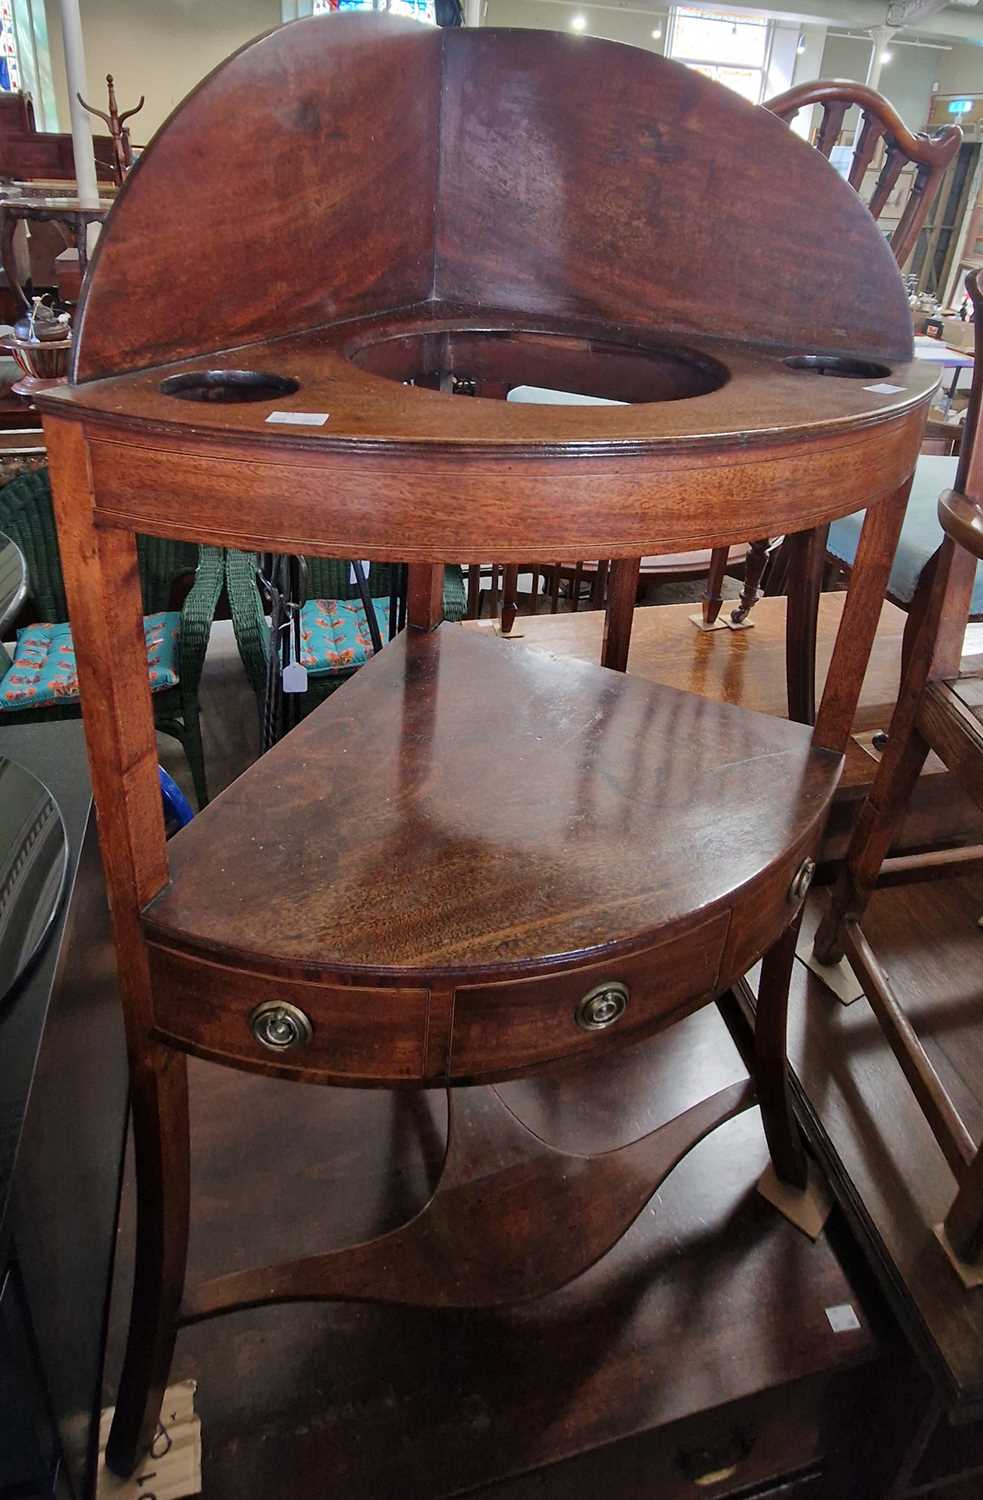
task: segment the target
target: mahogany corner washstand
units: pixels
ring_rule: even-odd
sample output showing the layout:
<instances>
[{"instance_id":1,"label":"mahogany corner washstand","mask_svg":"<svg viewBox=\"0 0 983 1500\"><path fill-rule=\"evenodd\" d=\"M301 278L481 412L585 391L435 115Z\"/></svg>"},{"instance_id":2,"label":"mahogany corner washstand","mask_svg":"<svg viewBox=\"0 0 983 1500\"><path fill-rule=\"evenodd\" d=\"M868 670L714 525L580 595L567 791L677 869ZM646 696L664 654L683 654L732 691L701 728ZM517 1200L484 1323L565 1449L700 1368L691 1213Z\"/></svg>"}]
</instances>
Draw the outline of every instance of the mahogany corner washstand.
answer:
<instances>
[{"instance_id":1,"label":"mahogany corner washstand","mask_svg":"<svg viewBox=\"0 0 983 1500\"><path fill-rule=\"evenodd\" d=\"M536 1295L574 1277L617 1240L679 1157L713 1126L753 1101L744 1084L723 1090L645 1139L600 1156L568 1156L524 1126L489 1084L639 1038L710 1001L765 955L756 1044L758 1097L778 1176L802 1189L806 1169L785 1094L785 1008L797 923L856 704L936 373L914 364L907 301L888 247L848 184L777 119L685 68L619 44L527 31L433 31L388 19L348 16L297 21L251 44L204 81L161 130L120 192L86 279L70 385L41 396L128 1027L139 1182L139 1243L131 1331L107 1461L126 1473L152 1433L178 1326L256 1302L323 1297L484 1306ZM136 563L135 532L222 546L409 562L408 630L165 847ZM816 728L776 721L587 664L564 662L438 624L442 563L613 558L606 666L623 667L639 557L790 532L797 566L808 567L818 525L865 504L870 509ZM186 1054L312 1083L454 1088L444 1173L427 1208L397 1232L361 1246L184 1287L189 1191ZM611 397L623 406L533 406L498 400L519 383Z\"/></svg>"}]
</instances>

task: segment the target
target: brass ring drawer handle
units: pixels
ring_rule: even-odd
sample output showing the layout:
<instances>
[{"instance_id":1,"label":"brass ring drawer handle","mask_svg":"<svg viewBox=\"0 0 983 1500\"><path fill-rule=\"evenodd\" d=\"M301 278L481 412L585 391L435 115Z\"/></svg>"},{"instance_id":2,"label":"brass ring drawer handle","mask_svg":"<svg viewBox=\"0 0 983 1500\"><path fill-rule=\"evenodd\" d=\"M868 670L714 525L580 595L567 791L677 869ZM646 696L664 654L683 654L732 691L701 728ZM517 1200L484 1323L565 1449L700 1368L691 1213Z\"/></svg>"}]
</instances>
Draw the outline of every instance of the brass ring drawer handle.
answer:
<instances>
[{"instance_id":1,"label":"brass ring drawer handle","mask_svg":"<svg viewBox=\"0 0 983 1500\"><path fill-rule=\"evenodd\" d=\"M579 1002L574 1013L576 1023L582 1030L593 1031L605 1029L614 1024L625 1013L630 993L625 985L616 981L605 981L592 988Z\"/></svg>"},{"instance_id":2,"label":"brass ring drawer handle","mask_svg":"<svg viewBox=\"0 0 983 1500\"><path fill-rule=\"evenodd\" d=\"M313 1028L307 1015L297 1007L285 1001L267 1001L256 1007L248 1019L253 1036L260 1044L275 1052L286 1052L307 1044L312 1036Z\"/></svg>"}]
</instances>

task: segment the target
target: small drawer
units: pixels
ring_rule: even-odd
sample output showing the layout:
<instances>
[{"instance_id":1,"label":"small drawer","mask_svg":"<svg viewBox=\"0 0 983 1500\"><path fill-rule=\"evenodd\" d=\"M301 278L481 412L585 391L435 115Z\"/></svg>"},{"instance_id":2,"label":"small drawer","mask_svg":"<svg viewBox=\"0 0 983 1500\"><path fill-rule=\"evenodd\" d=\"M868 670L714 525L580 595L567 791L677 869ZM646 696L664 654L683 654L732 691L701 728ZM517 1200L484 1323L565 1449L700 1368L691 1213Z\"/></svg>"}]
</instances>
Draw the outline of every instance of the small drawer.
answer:
<instances>
[{"instance_id":1,"label":"small drawer","mask_svg":"<svg viewBox=\"0 0 983 1500\"><path fill-rule=\"evenodd\" d=\"M401 1082L423 1077L429 998L427 989L354 987L283 979L215 964L149 943L154 1031L195 1054L285 1076L348 1082Z\"/></svg>"},{"instance_id":2,"label":"small drawer","mask_svg":"<svg viewBox=\"0 0 983 1500\"><path fill-rule=\"evenodd\" d=\"M818 826L810 831L780 863L738 894L733 908L730 929L721 962L720 979L722 986L729 986L746 974L771 946L794 916L805 895L793 893L793 886L806 861L814 858L821 830Z\"/></svg>"},{"instance_id":3,"label":"small drawer","mask_svg":"<svg viewBox=\"0 0 983 1500\"><path fill-rule=\"evenodd\" d=\"M513 1069L588 1052L609 1040L640 1036L691 999L709 995L714 991L730 913L724 912L682 934L628 956L550 976L458 988L455 997L450 1072L456 1078L499 1076Z\"/></svg>"}]
</instances>

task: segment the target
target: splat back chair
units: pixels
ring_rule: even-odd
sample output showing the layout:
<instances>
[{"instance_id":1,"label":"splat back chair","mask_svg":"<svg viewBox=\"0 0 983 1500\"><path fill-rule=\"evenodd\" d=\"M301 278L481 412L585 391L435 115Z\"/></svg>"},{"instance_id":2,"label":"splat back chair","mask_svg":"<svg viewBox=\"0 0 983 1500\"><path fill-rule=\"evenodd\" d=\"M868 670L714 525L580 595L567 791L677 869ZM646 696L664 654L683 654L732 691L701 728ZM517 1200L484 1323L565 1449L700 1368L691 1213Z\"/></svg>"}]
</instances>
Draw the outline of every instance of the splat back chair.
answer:
<instances>
[{"instance_id":1,"label":"splat back chair","mask_svg":"<svg viewBox=\"0 0 983 1500\"><path fill-rule=\"evenodd\" d=\"M389 17L345 14L295 21L246 46L188 96L127 178L87 276L70 383L41 394L79 665L130 1054L139 1197L135 1297L107 1464L129 1474L154 1432L178 1328L259 1302L340 1297L438 1307L503 1305L558 1288L608 1251L686 1150L756 1096L744 1078L638 1141L578 1159L548 1145L501 1101L496 1083L636 1042L708 1005L762 961L752 1069L776 1173L800 1195L808 1174L788 1095L784 1029L797 926L839 778L934 381L912 358L911 318L894 259L851 190L774 117L689 69L632 47L529 30L424 28ZM296 556L408 561L407 628L165 845L139 621L134 532ZM442 623L445 563L609 557L606 664L624 668L641 559L812 527L871 501L816 727L811 728ZM190 1199L187 1054L300 1084L449 1089L449 1138L442 1176L426 1208L390 1236L185 1285ZM617 406L519 407L411 385L434 369L509 383L534 360L551 390L596 377ZM877 364L897 388L886 395L795 362L809 348L839 369ZM712 237L705 234L707 180L727 182ZM275 282L258 272L286 236L296 250ZM103 669L110 633L121 643L112 674ZM270 424L284 409L316 420ZM243 217L247 194L270 212ZM291 173L312 190L284 195Z\"/></svg>"},{"instance_id":2,"label":"splat back chair","mask_svg":"<svg viewBox=\"0 0 983 1500\"><path fill-rule=\"evenodd\" d=\"M223 584L223 560L221 550L150 536L140 536L137 549L145 636L156 729L179 741L187 758L199 807L208 800L198 692L212 622ZM26 558L30 604L38 623L24 627L19 633L13 659L0 645L0 721L27 722L81 718L77 672L47 469L22 474L0 490L0 529L15 540ZM190 573L195 579L179 610L173 608L175 591Z\"/></svg>"},{"instance_id":3,"label":"splat back chair","mask_svg":"<svg viewBox=\"0 0 983 1500\"><path fill-rule=\"evenodd\" d=\"M983 292L978 271L967 282L976 311L976 366L966 430L954 486L942 492L937 508L944 539L918 581L917 623L885 751L850 842L845 868L816 938L816 954L824 963L848 956L959 1185L942 1233L956 1260L983 1272L983 1157L904 1012L904 1003L865 936L861 925L871 894L879 886L983 869L983 846L891 858L888 853L930 749L939 756L983 809L983 672L960 672L960 656L979 561L983 556Z\"/></svg>"},{"instance_id":4,"label":"splat back chair","mask_svg":"<svg viewBox=\"0 0 983 1500\"><path fill-rule=\"evenodd\" d=\"M814 143L818 152L828 159L841 134L846 113L854 107L860 110L848 182L866 201L873 219L881 218L904 168L911 163L915 169L901 215L888 239L899 268L907 261L945 173L958 151L963 135L958 126L945 126L933 136L909 131L887 99L865 85L849 81L823 80L799 84L763 106L789 124L802 109L819 106L822 112ZM783 564L788 604L788 684L790 716L801 722L815 721L815 637L819 595L826 555L825 529L818 539L802 533L787 542ZM889 592L899 604L912 597L908 582L913 548L919 559L914 576L937 545L941 534L932 526L941 464L955 471L955 462L940 458L920 476L917 469ZM863 519L862 511L835 524L829 530L830 553L844 566L852 565ZM725 548L713 551L706 593L707 600L719 601L727 557ZM757 579L731 615L735 624L745 620L757 596ZM883 144L883 161L870 188L869 176L879 145ZM707 620L716 617L718 603L703 611ZM931 543L925 551L925 534L931 535ZM983 600L983 573L979 593Z\"/></svg>"}]
</instances>

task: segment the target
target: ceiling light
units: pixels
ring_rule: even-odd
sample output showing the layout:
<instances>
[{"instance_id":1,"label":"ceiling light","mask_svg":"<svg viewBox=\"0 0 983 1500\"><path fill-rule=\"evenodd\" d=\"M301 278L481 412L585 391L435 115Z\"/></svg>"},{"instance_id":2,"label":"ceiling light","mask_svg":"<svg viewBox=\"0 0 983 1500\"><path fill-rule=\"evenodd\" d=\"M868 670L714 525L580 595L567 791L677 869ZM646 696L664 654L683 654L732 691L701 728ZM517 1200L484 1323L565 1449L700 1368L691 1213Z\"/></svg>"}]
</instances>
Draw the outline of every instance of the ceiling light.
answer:
<instances>
[{"instance_id":1,"label":"ceiling light","mask_svg":"<svg viewBox=\"0 0 983 1500\"><path fill-rule=\"evenodd\" d=\"M657 40L661 39L662 35L662 28L658 27L652 30L651 36L653 40Z\"/></svg>"},{"instance_id":2,"label":"ceiling light","mask_svg":"<svg viewBox=\"0 0 983 1500\"><path fill-rule=\"evenodd\" d=\"M806 51L806 45L805 38L800 35L796 47L796 54L801 55Z\"/></svg>"},{"instance_id":3,"label":"ceiling light","mask_svg":"<svg viewBox=\"0 0 983 1500\"><path fill-rule=\"evenodd\" d=\"M573 30L582 32L587 28L587 18L582 14L577 13L570 20L570 26Z\"/></svg>"},{"instance_id":4,"label":"ceiling light","mask_svg":"<svg viewBox=\"0 0 983 1500\"><path fill-rule=\"evenodd\" d=\"M880 62L883 64L887 64L891 62L893 58L893 53L889 50L883 50L880 55Z\"/></svg>"}]
</instances>

